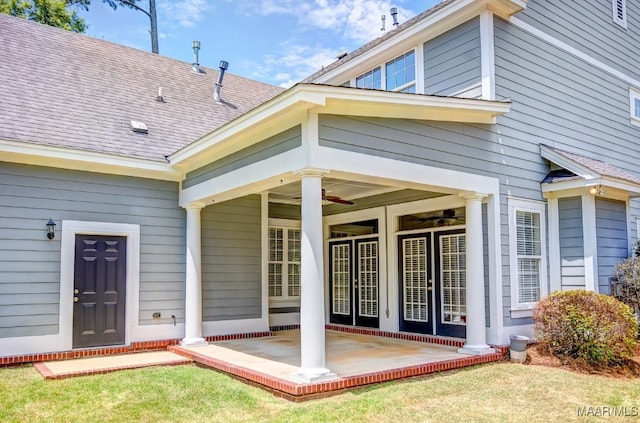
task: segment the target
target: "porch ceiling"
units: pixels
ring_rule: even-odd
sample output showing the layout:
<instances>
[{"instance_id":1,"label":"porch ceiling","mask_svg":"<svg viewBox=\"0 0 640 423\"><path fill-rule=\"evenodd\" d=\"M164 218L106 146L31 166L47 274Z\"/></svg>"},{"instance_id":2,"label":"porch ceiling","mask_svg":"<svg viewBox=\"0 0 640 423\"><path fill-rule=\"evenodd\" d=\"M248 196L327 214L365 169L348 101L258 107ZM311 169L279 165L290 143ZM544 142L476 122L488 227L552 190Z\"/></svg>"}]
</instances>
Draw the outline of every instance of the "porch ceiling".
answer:
<instances>
[{"instance_id":1,"label":"porch ceiling","mask_svg":"<svg viewBox=\"0 0 640 423\"><path fill-rule=\"evenodd\" d=\"M332 178L323 178L322 183L323 188L327 196L334 196L351 201L366 197L387 193L400 190L400 188L386 186L378 184ZM274 188L269 191L269 201L272 202L290 204L300 204L301 192L301 185L299 181ZM327 200L325 204L331 204Z\"/></svg>"}]
</instances>

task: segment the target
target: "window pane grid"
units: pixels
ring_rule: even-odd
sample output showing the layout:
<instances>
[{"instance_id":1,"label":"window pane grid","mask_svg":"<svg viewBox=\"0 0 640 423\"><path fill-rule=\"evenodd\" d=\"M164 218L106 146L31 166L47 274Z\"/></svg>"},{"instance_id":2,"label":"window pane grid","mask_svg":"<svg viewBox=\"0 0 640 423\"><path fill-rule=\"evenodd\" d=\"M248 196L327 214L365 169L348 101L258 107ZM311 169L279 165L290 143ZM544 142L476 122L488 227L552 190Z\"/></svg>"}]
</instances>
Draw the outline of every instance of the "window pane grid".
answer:
<instances>
[{"instance_id":1,"label":"window pane grid","mask_svg":"<svg viewBox=\"0 0 640 423\"><path fill-rule=\"evenodd\" d=\"M427 252L426 239L422 238L403 239L403 280L404 312L404 319L410 321L415 321L424 322L428 321L427 298Z\"/></svg>"},{"instance_id":2,"label":"window pane grid","mask_svg":"<svg viewBox=\"0 0 640 423\"><path fill-rule=\"evenodd\" d=\"M351 259L350 255L349 244L340 244L332 246L332 262L333 294L333 299L332 306L334 314L349 315L351 307L350 296L350 280L351 270L350 265Z\"/></svg>"},{"instance_id":3,"label":"window pane grid","mask_svg":"<svg viewBox=\"0 0 640 423\"><path fill-rule=\"evenodd\" d=\"M516 245L517 267L517 291L518 303L522 304L533 303L537 302L540 298L540 290L542 258L541 215L540 212L516 210Z\"/></svg>"},{"instance_id":4,"label":"window pane grid","mask_svg":"<svg viewBox=\"0 0 640 423\"><path fill-rule=\"evenodd\" d=\"M415 51L411 51L396 58L391 61L386 63L385 68L386 77L385 80L387 90L395 90L414 81L415 81ZM401 91L406 92L415 92L415 84L413 87L413 91L405 91L412 87L407 87Z\"/></svg>"},{"instance_id":5,"label":"window pane grid","mask_svg":"<svg viewBox=\"0 0 640 423\"><path fill-rule=\"evenodd\" d=\"M381 83L381 69L382 68L378 67L356 78L356 87L361 88L380 89L382 88Z\"/></svg>"},{"instance_id":6,"label":"window pane grid","mask_svg":"<svg viewBox=\"0 0 640 423\"><path fill-rule=\"evenodd\" d=\"M300 229L275 227L269 227L269 273L268 278L269 296L282 298L293 297L299 297L300 293L300 244L301 234Z\"/></svg>"},{"instance_id":7,"label":"window pane grid","mask_svg":"<svg viewBox=\"0 0 640 423\"><path fill-rule=\"evenodd\" d=\"M358 243L358 275L359 313L361 316L374 317L378 317L378 294L377 290L378 284L378 269L377 246L377 241Z\"/></svg>"},{"instance_id":8,"label":"window pane grid","mask_svg":"<svg viewBox=\"0 0 640 423\"><path fill-rule=\"evenodd\" d=\"M443 323L464 324L466 321L466 247L464 235L451 235L440 237L441 284L442 300L441 319Z\"/></svg>"}]
</instances>

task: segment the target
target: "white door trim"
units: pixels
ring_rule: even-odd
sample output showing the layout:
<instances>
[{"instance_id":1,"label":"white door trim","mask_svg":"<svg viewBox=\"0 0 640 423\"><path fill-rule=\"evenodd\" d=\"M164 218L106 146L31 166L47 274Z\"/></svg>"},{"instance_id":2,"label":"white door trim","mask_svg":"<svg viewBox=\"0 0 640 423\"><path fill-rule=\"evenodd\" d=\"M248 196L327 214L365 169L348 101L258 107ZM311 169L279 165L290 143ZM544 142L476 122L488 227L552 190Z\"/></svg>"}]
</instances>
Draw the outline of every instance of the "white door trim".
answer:
<instances>
[{"instance_id":1,"label":"white door trim","mask_svg":"<svg viewBox=\"0 0 640 423\"><path fill-rule=\"evenodd\" d=\"M72 350L73 310L73 297L75 246L75 235L90 235L123 236L127 238L126 267L125 343L125 345L129 345L131 341L133 332L138 332L140 255L140 226L136 224L123 224L113 223L63 220L61 235L61 262L60 285L60 307L59 332L64 350Z\"/></svg>"}]
</instances>

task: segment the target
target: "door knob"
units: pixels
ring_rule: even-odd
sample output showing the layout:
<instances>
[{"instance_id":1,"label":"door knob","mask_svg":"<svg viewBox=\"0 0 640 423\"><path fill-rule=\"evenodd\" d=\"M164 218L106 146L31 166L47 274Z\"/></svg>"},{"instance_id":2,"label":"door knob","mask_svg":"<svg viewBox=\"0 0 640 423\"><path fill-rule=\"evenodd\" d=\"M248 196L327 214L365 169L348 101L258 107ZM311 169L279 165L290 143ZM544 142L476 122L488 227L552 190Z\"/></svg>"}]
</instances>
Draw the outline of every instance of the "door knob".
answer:
<instances>
[{"instance_id":1,"label":"door knob","mask_svg":"<svg viewBox=\"0 0 640 423\"><path fill-rule=\"evenodd\" d=\"M78 297L74 297L73 299L74 303L76 303L80 300L79 299Z\"/></svg>"},{"instance_id":2,"label":"door knob","mask_svg":"<svg viewBox=\"0 0 640 423\"><path fill-rule=\"evenodd\" d=\"M74 294L78 294L79 293L79 289L75 288L77 289L74 289Z\"/></svg>"}]
</instances>

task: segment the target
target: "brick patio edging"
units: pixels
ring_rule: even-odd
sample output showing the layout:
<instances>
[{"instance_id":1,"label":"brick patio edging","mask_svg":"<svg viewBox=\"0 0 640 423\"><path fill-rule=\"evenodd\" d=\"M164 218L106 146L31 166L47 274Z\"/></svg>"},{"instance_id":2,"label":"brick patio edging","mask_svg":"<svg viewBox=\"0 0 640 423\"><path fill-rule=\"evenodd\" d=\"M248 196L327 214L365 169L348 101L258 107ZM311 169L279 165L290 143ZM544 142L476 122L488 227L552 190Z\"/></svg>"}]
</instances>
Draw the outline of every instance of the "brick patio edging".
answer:
<instances>
[{"instance_id":1,"label":"brick patio edging","mask_svg":"<svg viewBox=\"0 0 640 423\"><path fill-rule=\"evenodd\" d=\"M301 401L327 395L336 394L342 391L366 385L419 376L466 367L479 364L500 361L505 357L502 351L491 354L479 356L470 356L462 358L399 368L383 371L335 379L319 383L302 384L272 376L205 355L176 345L168 347L168 350L191 360L200 365L221 371L260 387L279 397L292 401Z\"/></svg>"}]
</instances>

